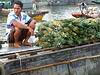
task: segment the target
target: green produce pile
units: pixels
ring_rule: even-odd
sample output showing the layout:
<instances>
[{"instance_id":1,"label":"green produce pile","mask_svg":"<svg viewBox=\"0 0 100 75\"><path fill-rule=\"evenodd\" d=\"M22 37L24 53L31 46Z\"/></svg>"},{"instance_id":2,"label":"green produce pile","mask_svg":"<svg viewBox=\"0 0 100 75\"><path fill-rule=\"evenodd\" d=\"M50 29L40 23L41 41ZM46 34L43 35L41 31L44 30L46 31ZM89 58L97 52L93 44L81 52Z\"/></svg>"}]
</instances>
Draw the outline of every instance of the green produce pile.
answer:
<instances>
[{"instance_id":1,"label":"green produce pile","mask_svg":"<svg viewBox=\"0 0 100 75\"><path fill-rule=\"evenodd\" d=\"M85 42L89 40L93 40L100 39L100 19L98 18L93 19L91 18L88 19L84 18L79 18L75 19L73 18L69 18L71 19L57 20L44 22L40 25L39 25L35 36L39 38L39 42L35 43L36 46L39 46L43 48L55 47L59 47L62 48L64 44L65 45L80 44L83 42Z\"/></svg>"}]
</instances>

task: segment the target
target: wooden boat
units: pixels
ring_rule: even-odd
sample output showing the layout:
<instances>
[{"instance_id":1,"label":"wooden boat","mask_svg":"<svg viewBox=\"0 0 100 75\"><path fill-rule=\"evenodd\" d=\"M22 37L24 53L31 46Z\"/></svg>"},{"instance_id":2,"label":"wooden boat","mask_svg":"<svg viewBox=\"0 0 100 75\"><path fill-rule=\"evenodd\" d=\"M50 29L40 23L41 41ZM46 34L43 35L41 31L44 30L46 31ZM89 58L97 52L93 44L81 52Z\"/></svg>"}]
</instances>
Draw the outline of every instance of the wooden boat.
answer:
<instances>
[{"instance_id":1,"label":"wooden boat","mask_svg":"<svg viewBox=\"0 0 100 75\"><path fill-rule=\"evenodd\" d=\"M70 48L66 46L65 48L61 49L53 47L51 48L41 49L41 47L36 47L22 46L22 48L20 49L16 49L12 47L8 47L7 44L3 45L2 44L2 49L0 49L0 75L21 75L19 74L28 75L48 75L46 74L53 75L99 75L100 73L100 40L95 40L95 43L92 41L86 43L92 43L90 44L82 43L85 45L75 46L73 44L72 48L70 45Z\"/></svg>"},{"instance_id":2,"label":"wooden boat","mask_svg":"<svg viewBox=\"0 0 100 75\"><path fill-rule=\"evenodd\" d=\"M30 16L34 19L37 20L42 20L43 16L47 13L49 12L47 11L43 11L45 12L40 12L33 14L27 14Z\"/></svg>"},{"instance_id":3,"label":"wooden boat","mask_svg":"<svg viewBox=\"0 0 100 75\"><path fill-rule=\"evenodd\" d=\"M92 17L91 16L80 13L72 13L72 17L73 16L77 18L81 18L83 17L90 18L94 18Z\"/></svg>"},{"instance_id":4,"label":"wooden boat","mask_svg":"<svg viewBox=\"0 0 100 75\"><path fill-rule=\"evenodd\" d=\"M100 4L100 2L98 1L92 1L93 3Z\"/></svg>"},{"instance_id":5,"label":"wooden boat","mask_svg":"<svg viewBox=\"0 0 100 75\"><path fill-rule=\"evenodd\" d=\"M37 11L34 15L32 12L33 11L23 11L26 13L31 17L36 20L42 20L43 16L47 13L48 13L48 11L38 12ZM7 9L3 9L0 13L0 16L7 16L10 12L11 10L12 12L12 9L8 9L7 11Z\"/></svg>"}]
</instances>

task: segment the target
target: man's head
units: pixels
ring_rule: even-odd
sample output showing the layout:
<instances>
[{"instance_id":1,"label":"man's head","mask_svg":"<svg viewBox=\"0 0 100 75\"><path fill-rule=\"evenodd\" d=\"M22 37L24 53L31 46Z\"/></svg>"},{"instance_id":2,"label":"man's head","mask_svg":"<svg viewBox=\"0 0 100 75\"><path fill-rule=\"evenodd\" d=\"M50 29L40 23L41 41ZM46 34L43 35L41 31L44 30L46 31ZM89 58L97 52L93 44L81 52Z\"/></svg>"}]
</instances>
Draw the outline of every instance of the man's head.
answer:
<instances>
[{"instance_id":1,"label":"man's head","mask_svg":"<svg viewBox=\"0 0 100 75\"><path fill-rule=\"evenodd\" d=\"M19 1L15 1L14 4L14 11L17 16L19 16L21 11L23 10L23 3Z\"/></svg>"},{"instance_id":2,"label":"man's head","mask_svg":"<svg viewBox=\"0 0 100 75\"><path fill-rule=\"evenodd\" d=\"M23 3L20 1L15 1L14 4L18 4L22 9L23 7Z\"/></svg>"},{"instance_id":3,"label":"man's head","mask_svg":"<svg viewBox=\"0 0 100 75\"><path fill-rule=\"evenodd\" d=\"M36 2L33 3L36 4Z\"/></svg>"}]
</instances>

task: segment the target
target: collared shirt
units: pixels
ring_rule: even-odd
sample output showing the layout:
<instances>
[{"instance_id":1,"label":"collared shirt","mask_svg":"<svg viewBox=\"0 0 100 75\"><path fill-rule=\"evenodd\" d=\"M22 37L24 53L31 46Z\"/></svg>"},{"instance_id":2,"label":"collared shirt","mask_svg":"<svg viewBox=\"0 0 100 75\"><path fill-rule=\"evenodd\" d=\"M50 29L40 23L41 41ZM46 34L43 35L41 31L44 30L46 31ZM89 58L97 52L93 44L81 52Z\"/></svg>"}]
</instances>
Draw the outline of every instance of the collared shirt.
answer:
<instances>
[{"instance_id":1,"label":"collared shirt","mask_svg":"<svg viewBox=\"0 0 100 75\"><path fill-rule=\"evenodd\" d=\"M23 12L21 12L21 21L18 16L15 15L14 11L12 11L12 12L8 14L7 23L6 30L6 34L5 34L8 38L8 36L10 32L10 30L11 30L15 27L12 23L15 21L16 21L24 25L30 24L30 23L33 19Z\"/></svg>"},{"instance_id":2,"label":"collared shirt","mask_svg":"<svg viewBox=\"0 0 100 75\"><path fill-rule=\"evenodd\" d=\"M84 9L88 9L88 7L86 3L83 4L85 5L81 8Z\"/></svg>"}]
</instances>

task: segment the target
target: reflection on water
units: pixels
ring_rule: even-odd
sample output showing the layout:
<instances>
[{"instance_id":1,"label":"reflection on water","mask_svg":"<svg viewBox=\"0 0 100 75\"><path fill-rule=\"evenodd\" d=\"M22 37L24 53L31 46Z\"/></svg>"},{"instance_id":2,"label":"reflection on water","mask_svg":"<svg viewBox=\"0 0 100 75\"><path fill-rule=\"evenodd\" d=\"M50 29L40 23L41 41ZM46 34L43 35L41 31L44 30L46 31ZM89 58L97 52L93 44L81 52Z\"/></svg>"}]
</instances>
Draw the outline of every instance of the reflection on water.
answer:
<instances>
[{"instance_id":1,"label":"reflection on water","mask_svg":"<svg viewBox=\"0 0 100 75\"><path fill-rule=\"evenodd\" d=\"M51 21L55 19L60 19L58 20L63 19L70 18L74 18L71 14L75 12L79 13L80 11L79 7L78 6L75 8L74 9L74 5L68 5L66 6L48 6L50 7L46 6L45 6L37 8L38 11L49 11L49 13L45 14L45 15L42 20L49 21ZM0 40L5 40L6 24L7 17L1 16L0 17ZM91 5L92 6L97 6L98 8L99 10L100 8L99 9L100 5ZM37 22L36 25L37 26L42 22ZM26 10L30 10L32 9L28 9ZM90 6L90 5L89 5L89 6Z\"/></svg>"}]
</instances>

